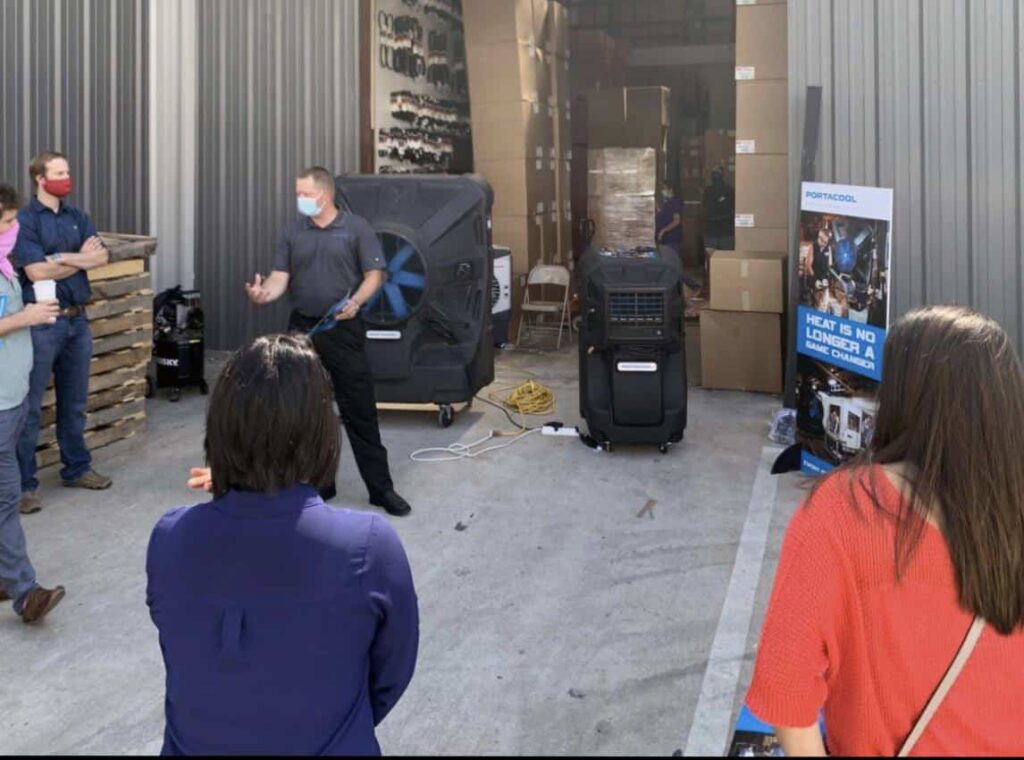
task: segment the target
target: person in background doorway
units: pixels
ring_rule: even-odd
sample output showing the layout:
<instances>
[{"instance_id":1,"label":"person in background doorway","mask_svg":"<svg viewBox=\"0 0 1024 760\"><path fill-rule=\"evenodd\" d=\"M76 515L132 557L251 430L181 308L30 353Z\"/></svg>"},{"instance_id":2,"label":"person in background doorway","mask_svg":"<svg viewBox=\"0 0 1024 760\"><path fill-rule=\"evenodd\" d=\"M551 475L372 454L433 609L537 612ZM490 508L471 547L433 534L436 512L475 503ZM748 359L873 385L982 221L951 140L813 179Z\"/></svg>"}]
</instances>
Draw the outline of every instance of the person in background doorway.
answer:
<instances>
[{"instance_id":1,"label":"person in background doorway","mask_svg":"<svg viewBox=\"0 0 1024 760\"><path fill-rule=\"evenodd\" d=\"M931 307L909 313L891 328L884 349L883 375L870 443L860 457L819 482L787 528L747 703L757 717L775 726L786 755L823 755L826 749L818 722L823 709L829 753L843 756L897 756L957 655L979 629L980 640L912 751L921 756L1024 756L1024 688L1024 470L1019 459L1024 448L1024 368L1006 332L992 319L959 307Z\"/></svg>"},{"instance_id":2,"label":"person in background doorway","mask_svg":"<svg viewBox=\"0 0 1024 760\"><path fill-rule=\"evenodd\" d=\"M664 246L673 250L683 265L683 246L684 238L682 221L685 209L685 205L671 184L667 183L662 188L660 201L658 205L656 217L656 238L658 246ZM684 272L682 279L687 287L699 294L703 289L703 285Z\"/></svg>"},{"instance_id":3,"label":"person in background doorway","mask_svg":"<svg viewBox=\"0 0 1024 760\"><path fill-rule=\"evenodd\" d=\"M716 167L711 174L711 184L704 189L704 204L706 219L705 244L710 248L717 250L733 250L735 246L735 198L734 189L726 182L725 173L721 167Z\"/></svg>"},{"instance_id":4,"label":"person in background doorway","mask_svg":"<svg viewBox=\"0 0 1024 760\"><path fill-rule=\"evenodd\" d=\"M56 431L63 467L60 474L64 486L100 490L111 487L111 479L92 470L91 457L84 438L92 349L92 338L85 312L91 293L87 271L107 265L109 256L89 216L64 201L74 188L66 156L56 152L42 152L31 161L29 172L37 197L19 213L20 232L13 258L19 270L26 303L35 302L33 283L46 280L55 280L60 311L56 323L34 326L32 330L34 357L28 402L28 417L18 445L22 492L21 511L25 514L40 511L42 504L37 494L38 487L36 453L39 437L42 398L52 375L56 394Z\"/></svg>"},{"instance_id":5,"label":"person in background doorway","mask_svg":"<svg viewBox=\"0 0 1024 760\"><path fill-rule=\"evenodd\" d=\"M28 556L25 536L20 523L21 480L16 451L17 443L27 415L27 399L33 359L33 348L30 327L50 324L57 319L59 307L55 301L23 305L21 287L9 257L19 233L17 218L19 200L16 192L9 185L0 185L0 602L13 601L14 610L27 623L37 622L50 612L66 594L62 585L49 590L38 585L34 569Z\"/></svg>"},{"instance_id":6,"label":"person in background doorway","mask_svg":"<svg viewBox=\"0 0 1024 760\"><path fill-rule=\"evenodd\" d=\"M207 414L205 449L209 470L196 470L192 486L212 491L212 502L170 511L155 525L147 553L147 604L159 636L166 672L164 754L380 755L374 729L398 702L413 677L419 641L418 605L411 570L399 538L387 521L378 515L329 508L316 491L335 479L340 447L330 379L310 341L303 335L260 337L230 358L213 391Z\"/></svg>"},{"instance_id":7,"label":"person in background doorway","mask_svg":"<svg viewBox=\"0 0 1024 760\"><path fill-rule=\"evenodd\" d=\"M297 177L295 191L300 217L282 233L274 258L271 275L265 279L256 273L253 283L246 283L246 293L253 303L260 306L276 301L289 292L292 310L288 329L306 334L321 324L335 305L347 300L343 309L333 317L333 329L318 331L312 341L332 378L338 407L361 475L369 491L370 502L395 516L409 515L411 507L394 489L386 450L381 441L373 380L365 350L366 328L359 312L384 284L386 262L376 234L366 219L340 209L335 202L334 178L326 169L314 166ZM322 494L327 501L336 494L333 484L328 484Z\"/></svg>"}]
</instances>

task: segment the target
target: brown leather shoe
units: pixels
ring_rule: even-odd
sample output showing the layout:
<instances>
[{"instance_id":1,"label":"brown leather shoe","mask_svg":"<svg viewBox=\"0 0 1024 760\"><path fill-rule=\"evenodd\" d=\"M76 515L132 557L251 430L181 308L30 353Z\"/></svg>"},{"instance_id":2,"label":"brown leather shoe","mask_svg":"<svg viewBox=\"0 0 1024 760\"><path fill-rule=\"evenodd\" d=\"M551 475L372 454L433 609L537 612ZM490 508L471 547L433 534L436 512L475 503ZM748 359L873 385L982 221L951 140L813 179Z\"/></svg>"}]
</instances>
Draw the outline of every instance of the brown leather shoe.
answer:
<instances>
[{"instance_id":1,"label":"brown leather shoe","mask_svg":"<svg viewBox=\"0 0 1024 760\"><path fill-rule=\"evenodd\" d=\"M33 491L23 492L19 508L20 513L25 515L37 513L42 510L42 502L36 492Z\"/></svg>"},{"instance_id":2,"label":"brown leather shoe","mask_svg":"<svg viewBox=\"0 0 1024 760\"><path fill-rule=\"evenodd\" d=\"M57 606L66 594L63 586L58 586L53 589L47 589L40 587L36 587L28 593L21 614L23 621L27 624L38 622Z\"/></svg>"},{"instance_id":3,"label":"brown leather shoe","mask_svg":"<svg viewBox=\"0 0 1024 760\"><path fill-rule=\"evenodd\" d=\"M111 487L112 481L110 478L99 474L91 469L75 481L63 481L64 487L77 488L82 488L90 490L105 490Z\"/></svg>"}]
</instances>

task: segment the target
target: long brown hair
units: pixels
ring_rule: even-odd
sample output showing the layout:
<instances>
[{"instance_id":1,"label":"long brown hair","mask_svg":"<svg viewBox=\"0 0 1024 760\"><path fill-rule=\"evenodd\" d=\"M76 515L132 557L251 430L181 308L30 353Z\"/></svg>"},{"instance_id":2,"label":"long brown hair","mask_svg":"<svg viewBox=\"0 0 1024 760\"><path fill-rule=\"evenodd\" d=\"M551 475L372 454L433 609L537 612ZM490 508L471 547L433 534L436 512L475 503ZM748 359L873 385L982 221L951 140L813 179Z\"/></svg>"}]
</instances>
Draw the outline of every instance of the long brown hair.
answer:
<instances>
[{"instance_id":1,"label":"long brown hair","mask_svg":"<svg viewBox=\"0 0 1024 760\"><path fill-rule=\"evenodd\" d=\"M927 512L938 522L950 551L961 605L1005 635L1024 625L1024 370L1006 332L995 321L969 309L937 305L912 312L897 321L887 337L875 432L870 447L847 467L852 488L863 487L879 510L882 506L872 464L905 464L906 486L899 510L894 554L897 578L902 576L923 534Z\"/></svg>"},{"instance_id":2,"label":"long brown hair","mask_svg":"<svg viewBox=\"0 0 1024 760\"><path fill-rule=\"evenodd\" d=\"M205 441L206 458L212 472L214 495L219 497L231 490L270 493L301 484L322 488L334 481L340 452L339 421L333 407L332 383L309 339L301 334L260 337L230 357L210 398Z\"/></svg>"}]
</instances>

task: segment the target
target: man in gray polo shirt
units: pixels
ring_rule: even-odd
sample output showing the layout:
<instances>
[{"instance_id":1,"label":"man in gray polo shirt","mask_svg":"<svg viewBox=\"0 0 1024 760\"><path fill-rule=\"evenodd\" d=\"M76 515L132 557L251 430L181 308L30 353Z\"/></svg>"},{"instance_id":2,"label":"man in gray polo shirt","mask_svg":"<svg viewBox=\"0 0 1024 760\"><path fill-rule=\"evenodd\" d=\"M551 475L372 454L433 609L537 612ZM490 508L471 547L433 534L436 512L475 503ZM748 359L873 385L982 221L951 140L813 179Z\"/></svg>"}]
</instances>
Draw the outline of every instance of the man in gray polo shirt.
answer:
<instances>
[{"instance_id":1,"label":"man in gray polo shirt","mask_svg":"<svg viewBox=\"0 0 1024 760\"><path fill-rule=\"evenodd\" d=\"M16 214L19 204L16 192L8 185L0 185L0 602L13 601L15 610L27 624L40 620L60 602L65 593L64 588L44 589L37 584L34 570L27 553L25 536L20 523L21 479L16 450L17 444L28 414L29 379L33 364L33 346L30 327L55 323L60 308L56 301L23 305L20 283L8 258L13 249L19 232Z\"/></svg>"},{"instance_id":2,"label":"man in gray polo shirt","mask_svg":"<svg viewBox=\"0 0 1024 760\"><path fill-rule=\"evenodd\" d=\"M321 325L331 329L318 329L312 341L333 381L336 401L361 475L369 491L371 503L398 517L410 513L410 505L394 491L386 451L381 441L373 381L365 351L365 327L359 311L384 284L386 262L374 230L365 219L335 207L334 177L325 169L316 166L300 174L296 182L297 205L301 216L280 235L270 276L264 279L257 273L253 283L246 283L246 292L253 304L264 305L289 294L292 310L288 329L306 333ZM348 298L344 309L325 320L332 307ZM332 487L322 494L326 500L335 495Z\"/></svg>"}]
</instances>

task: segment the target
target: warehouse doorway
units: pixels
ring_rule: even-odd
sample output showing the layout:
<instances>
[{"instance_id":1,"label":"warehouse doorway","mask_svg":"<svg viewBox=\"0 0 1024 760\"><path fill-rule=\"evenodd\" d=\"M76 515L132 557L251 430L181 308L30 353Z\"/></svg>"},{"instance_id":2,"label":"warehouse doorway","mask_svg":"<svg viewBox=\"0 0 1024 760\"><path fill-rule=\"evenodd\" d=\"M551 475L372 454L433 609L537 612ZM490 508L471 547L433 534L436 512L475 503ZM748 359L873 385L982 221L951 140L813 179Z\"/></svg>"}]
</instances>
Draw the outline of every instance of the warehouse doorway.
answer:
<instances>
[{"instance_id":1,"label":"warehouse doorway","mask_svg":"<svg viewBox=\"0 0 1024 760\"><path fill-rule=\"evenodd\" d=\"M620 246L638 236L637 225L649 226L647 216L662 209L664 191L670 187L682 212L679 226L665 235L678 246L685 266L703 283L705 240L710 237L715 247L733 247L736 125L736 89L735 72L736 4L731 0L648 0L622 3L616 0L564 0L569 12L571 60L570 75L573 115L572 185L573 249L577 257L594 238L599 245ZM616 148L656 150L656 176L642 179L634 191L644 193L644 207L615 200L601 202L598 198L610 195L594 185L602 175L590 171L592 163L602 163L595 153ZM720 191L715 196L709 192L713 184Z\"/></svg>"}]
</instances>

